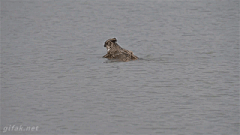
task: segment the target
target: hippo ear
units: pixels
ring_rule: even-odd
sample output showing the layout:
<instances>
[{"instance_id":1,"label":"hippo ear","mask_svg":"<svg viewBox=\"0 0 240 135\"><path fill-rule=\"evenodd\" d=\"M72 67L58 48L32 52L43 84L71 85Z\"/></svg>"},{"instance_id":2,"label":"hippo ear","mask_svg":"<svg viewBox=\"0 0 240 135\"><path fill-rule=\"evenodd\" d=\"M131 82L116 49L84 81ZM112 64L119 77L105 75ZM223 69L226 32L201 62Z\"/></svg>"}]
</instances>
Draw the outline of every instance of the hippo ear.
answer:
<instances>
[{"instance_id":1,"label":"hippo ear","mask_svg":"<svg viewBox=\"0 0 240 135\"><path fill-rule=\"evenodd\" d=\"M117 39L116 38L112 38L111 41L115 43L116 41L117 43Z\"/></svg>"}]
</instances>

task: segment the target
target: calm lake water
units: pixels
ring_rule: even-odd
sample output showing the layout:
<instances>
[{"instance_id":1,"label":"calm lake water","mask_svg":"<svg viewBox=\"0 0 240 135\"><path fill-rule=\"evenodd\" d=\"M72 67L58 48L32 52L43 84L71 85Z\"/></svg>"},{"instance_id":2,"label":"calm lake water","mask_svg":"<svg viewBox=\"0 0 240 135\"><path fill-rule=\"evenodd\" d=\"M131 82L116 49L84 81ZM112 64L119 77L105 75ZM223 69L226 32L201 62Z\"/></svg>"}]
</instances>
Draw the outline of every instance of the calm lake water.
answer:
<instances>
[{"instance_id":1,"label":"calm lake water","mask_svg":"<svg viewBox=\"0 0 240 135\"><path fill-rule=\"evenodd\" d=\"M239 0L226 1L204 0L183 1L141 0L118 1L98 0L60 0L56 1L48 0L21 1L3 0L1 4L1 133L6 134L97 134L101 135L116 134L160 134L199 135L203 134L218 135L239 135L239 86ZM128 62L116 62L101 58L107 52L103 45L106 39L117 37L118 43L124 48L132 51L142 59ZM12 125L19 126L39 126L38 131L15 131L11 129ZM8 131L3 131L8 127Z\"/></svg>"}]
</instances>

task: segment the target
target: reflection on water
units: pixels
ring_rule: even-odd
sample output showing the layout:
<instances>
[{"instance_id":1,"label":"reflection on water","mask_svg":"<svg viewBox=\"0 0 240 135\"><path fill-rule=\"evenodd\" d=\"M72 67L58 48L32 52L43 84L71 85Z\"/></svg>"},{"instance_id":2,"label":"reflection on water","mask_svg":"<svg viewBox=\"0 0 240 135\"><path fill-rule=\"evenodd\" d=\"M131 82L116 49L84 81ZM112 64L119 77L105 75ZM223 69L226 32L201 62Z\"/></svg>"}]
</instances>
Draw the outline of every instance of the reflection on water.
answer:
<instances>
[{"instance_id":1,"label":"reflection on water","mask_svg":"<svg viewBox=\"0 0 240 135\"><path fill-rule=\"evenodd\" d=\"M37 1L3 1L1 12L1 35L2 39L1 56L1 111L1 129L8 125L39 126L39 132L19 132L25 134L39 133L44 134L132 134L239 134L239 30L238 15L239 1L233 1L154 1L108 1L102 0L100 1ZM103 58L101 57L107 53L102 44L108 39L114 37L118 38L118 44L124 48L131 50L142 59L128 62L120 62ZM4 134L11 134L18 133L17 131L9 131Z\"/></svg>"}]
</instances>

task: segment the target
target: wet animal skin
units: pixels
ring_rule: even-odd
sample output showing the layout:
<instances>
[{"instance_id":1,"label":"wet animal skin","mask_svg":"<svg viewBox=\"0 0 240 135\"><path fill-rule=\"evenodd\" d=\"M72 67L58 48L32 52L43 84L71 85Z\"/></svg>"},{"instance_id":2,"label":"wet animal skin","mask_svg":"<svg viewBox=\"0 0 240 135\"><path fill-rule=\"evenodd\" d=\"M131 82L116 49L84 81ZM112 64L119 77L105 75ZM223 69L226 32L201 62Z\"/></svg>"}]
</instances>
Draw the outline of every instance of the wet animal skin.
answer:
<instances>
[{"instance_id":1,"label":"wet animal skin","mask_svg":"<svg viewBox=\"0 0 240 135\"><path fill-rule=\"evenodd\" d=\"M105 42L104 47L106 47L107 51L107 54L103 56L103 58L114 59L115 59L126 62L127 61L134 60L138 59L138 57L134 55L132 51L127 50L121 47L116 43L117 41L117 39L115 38L111 38L113 39L109 39Z\"/></svg>"}]
</instances>

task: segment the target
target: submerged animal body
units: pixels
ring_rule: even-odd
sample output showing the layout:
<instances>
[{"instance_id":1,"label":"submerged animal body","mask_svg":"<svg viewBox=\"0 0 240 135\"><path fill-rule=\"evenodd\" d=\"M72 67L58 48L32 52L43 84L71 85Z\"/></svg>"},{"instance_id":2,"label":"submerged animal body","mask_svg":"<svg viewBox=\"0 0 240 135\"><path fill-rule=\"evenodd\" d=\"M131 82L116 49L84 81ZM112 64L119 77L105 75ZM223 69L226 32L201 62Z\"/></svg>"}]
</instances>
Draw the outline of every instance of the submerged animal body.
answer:
<instances>
[{"instance_id":1,"label":"submerged animal body","mask_svg":"<svg viewBox=\"0 0 240 135\"><path fill-rule=\"evenodd\" d=\"M126 62L127 61L134 60L138 59L138 57L134 55L132 51L127 50L121 47L116 43L117 41L117 39L115 38L111 38L113 39L109 39L105 42L104 47L108 48L107 49L107 54L103 56L104 58L113 59L118 59L118 60Z\"/></svg>"}]
</instances>

